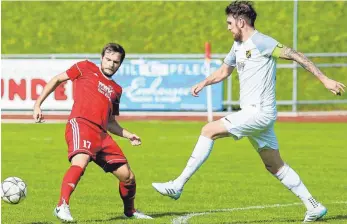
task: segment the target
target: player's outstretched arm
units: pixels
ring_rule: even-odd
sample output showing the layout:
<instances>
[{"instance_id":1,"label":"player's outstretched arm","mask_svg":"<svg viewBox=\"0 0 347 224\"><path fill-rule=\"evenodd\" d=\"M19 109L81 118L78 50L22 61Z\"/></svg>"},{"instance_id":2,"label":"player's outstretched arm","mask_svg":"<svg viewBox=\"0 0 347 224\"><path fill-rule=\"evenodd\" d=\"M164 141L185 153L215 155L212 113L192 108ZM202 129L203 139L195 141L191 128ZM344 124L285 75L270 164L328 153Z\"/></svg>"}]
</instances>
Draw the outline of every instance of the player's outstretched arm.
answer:
<instances>
[{"instance_id":1,"label":"player's outstretched arm","mask_svg":"<svg viewBox=\"0 0 347 224\"><path fill-rule=\"evenodd\" d=\"M288 47L282 45L278 45L275 50L274 52L275 56L277 54L279 58L285 59L288 60L293 60L300 64L301 66L314 75L323 83L326 88L336 95L341 95L342 92L345 92L344 87L345 89L345 85L341 83L331 79L324 75L324 73L310 60L302 53L296 51Z\"/></svg>"},{"instance_id":2,"label":"player's outstretched arm","mask_svg":"<svg viewBox=\"0 0 347 224\"><path fill-rule=\"evenodd\" d=\"M115 135L129 139L130 143L134 146L142 145L141 144L141 139L136 134L132 133L125 129L120 126L116 119L116 116L112 115L111 115L109 119L108 126L108 131Z\"/></svg>"},{"instance_id":3,"label":"player's outstretched arm","mask_svg":"<svg viewBox=\"0 0 347 224\"><path fill-rule=\"evenodd\" d=\"M197 97L199 92L206 86L214 84L222 81L228 77L232 72L234 68L234 67L228 65L224 63L223 63L221 67L214 72L204 80L201 82L195 85L191 88L191 94L196 97Z\"/></svg>"},{"instance_id":4,"label":"player's outstretched arm","mask_svg":"<svg viewBox=\"0 0 347 224\"><path fill-rule=\"evenodd\" d=\"M64 72L52 78L43 89L43 90L41 94L36 101L34 105L33 117L36 123L37 122L38 123L43 122L43 117L42 112L40 108L41 105L48 96L63 82L68 80L69 78L66 72Z\"/></svg>"}]
</instances>

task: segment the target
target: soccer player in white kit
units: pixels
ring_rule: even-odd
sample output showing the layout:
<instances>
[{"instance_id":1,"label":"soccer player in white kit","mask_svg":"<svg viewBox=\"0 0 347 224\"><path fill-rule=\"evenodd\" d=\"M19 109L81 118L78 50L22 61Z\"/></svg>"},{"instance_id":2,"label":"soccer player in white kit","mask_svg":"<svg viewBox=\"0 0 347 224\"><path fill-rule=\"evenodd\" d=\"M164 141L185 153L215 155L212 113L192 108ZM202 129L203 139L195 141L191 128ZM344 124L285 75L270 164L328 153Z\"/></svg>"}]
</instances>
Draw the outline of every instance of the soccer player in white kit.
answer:
<instances>
[{"instance_id":1,"label":"soccer player in white kit","mask_svg":"<svg viewBox=\"0 0 347 224\"><path fill-rule=\"evenodd\" d=\"M226 116L219 120L208 123L202 128L200 136L183 172L175 180L164 183L153 183L152 185L159 193L177 200L180 196L185 184L204 162L208 157L212 149L214 141L219 138L230 136L237 140L247 137L260 156L266 168L270 172L287 188L300 198L307 209L303 222L310 222L320 219L327 213L327 209L313 197L307 189L297 173L281 159L277 140L274 130L274 123L277 117L275 88L276 80L276 59L280 58L290 60L294 60L319 79L327 89L336 95L340 95L344 90L344 85L327 77L307 58L303 54L281 44L274 39L261 33L255 29L254 24L257 15L250 2L242 1L235 1L226 7L227 23L228 29L232 34L235 41L230 51L224 60L223 65L203 81L192 87L191 92L193 96L197 96L200 91L206 86L220 82L228 77L236 66L240 83L240 102L241 110Z\"/></svg>"}]
</instances>

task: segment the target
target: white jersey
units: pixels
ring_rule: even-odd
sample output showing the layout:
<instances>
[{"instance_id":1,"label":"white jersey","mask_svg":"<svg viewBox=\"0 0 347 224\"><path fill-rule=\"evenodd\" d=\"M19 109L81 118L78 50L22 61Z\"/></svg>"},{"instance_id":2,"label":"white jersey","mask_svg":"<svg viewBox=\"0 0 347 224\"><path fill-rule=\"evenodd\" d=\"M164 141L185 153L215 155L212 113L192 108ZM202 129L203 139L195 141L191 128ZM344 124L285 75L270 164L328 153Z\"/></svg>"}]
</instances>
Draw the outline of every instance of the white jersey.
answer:
<instances>
[{"instance_id":1,"label":"white jersey","mask_svg":"<svg viewBox=\"0 0 347 224\"><path fill-rule=\"evenodd\" d=\"M254 34L245 42L237 42L235 41L230 51L224 60L224 63L237 68L240 85L240 104L241 108L252 105L256 105L261 107L263 111L266 111L276 113L276 96L275 92L276 76L276 59L272 57L272 53L277 45L279 43L272 38L261 33L255 30Z\"/></svg>"}]
</instances>

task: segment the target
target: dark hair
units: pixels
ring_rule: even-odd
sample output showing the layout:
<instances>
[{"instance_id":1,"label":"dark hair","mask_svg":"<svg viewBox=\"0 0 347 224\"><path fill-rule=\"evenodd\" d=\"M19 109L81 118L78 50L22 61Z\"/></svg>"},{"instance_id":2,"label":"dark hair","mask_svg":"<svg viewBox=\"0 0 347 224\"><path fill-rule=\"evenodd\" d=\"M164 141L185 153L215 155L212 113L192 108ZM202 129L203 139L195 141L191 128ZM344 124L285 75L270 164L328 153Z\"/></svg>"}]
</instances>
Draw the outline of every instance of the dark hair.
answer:
<instances>
[{"instance_id":1,"label":"dark hair","mask_svg":"<svg viewBox=\"0 0 347 224\"><path fill-rule=\"evenodd\" d=\"M225 10L226 15L231 15L235 18L241 17L246 20L247 23L253 27L257 16L257 14L253 7L253 3L249 1L234 1L227 6Z\"/></svg>"},{"instance_id":2,"label":"dark hair","mask_svg":"<svg viewBox=\"0 0 347 224\"><path fill-rule=\"evenodd\" d=\"M117 52L121 54L121 63L122 63L125 57L125 53L126 55L124 48L120 45L116 43L109 43L105 45L102 51L101 56L104 57L106 51L108 50L113 52Z\"/></svg>"}]
</instances>

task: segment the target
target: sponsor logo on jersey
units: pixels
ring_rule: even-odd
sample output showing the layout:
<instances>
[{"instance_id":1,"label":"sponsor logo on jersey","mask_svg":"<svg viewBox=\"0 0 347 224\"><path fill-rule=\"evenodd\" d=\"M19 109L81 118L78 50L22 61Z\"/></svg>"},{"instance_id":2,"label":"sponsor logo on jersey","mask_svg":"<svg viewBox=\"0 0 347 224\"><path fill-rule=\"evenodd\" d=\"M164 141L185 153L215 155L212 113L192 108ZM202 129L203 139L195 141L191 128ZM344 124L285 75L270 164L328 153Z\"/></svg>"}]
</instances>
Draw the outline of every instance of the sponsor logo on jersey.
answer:
<instances>
[{"instance_id":1,"label":"sponsor logo on jersey","mask_svg":"<svg viewBox=\"0 0 347 224\"><path fill-rule=\"evenodd\" d=\"M245 64L244 62L238 62L237 64L237 68L238 72L242 72L244 70Z\"/></svg>"},{"instance_id":2,"label":"sponsor logo on jersey","mask_svg":"<svg viewBox=\"0 0 347 224\"><path fill-rule=\"evenodd\" d=\"M98 87L98 91L104 95L111 101L111 96L114 91L112 87L110 86L105 85L105 84L100 81L99 80Z\"/></svg>"}]
</instances>

